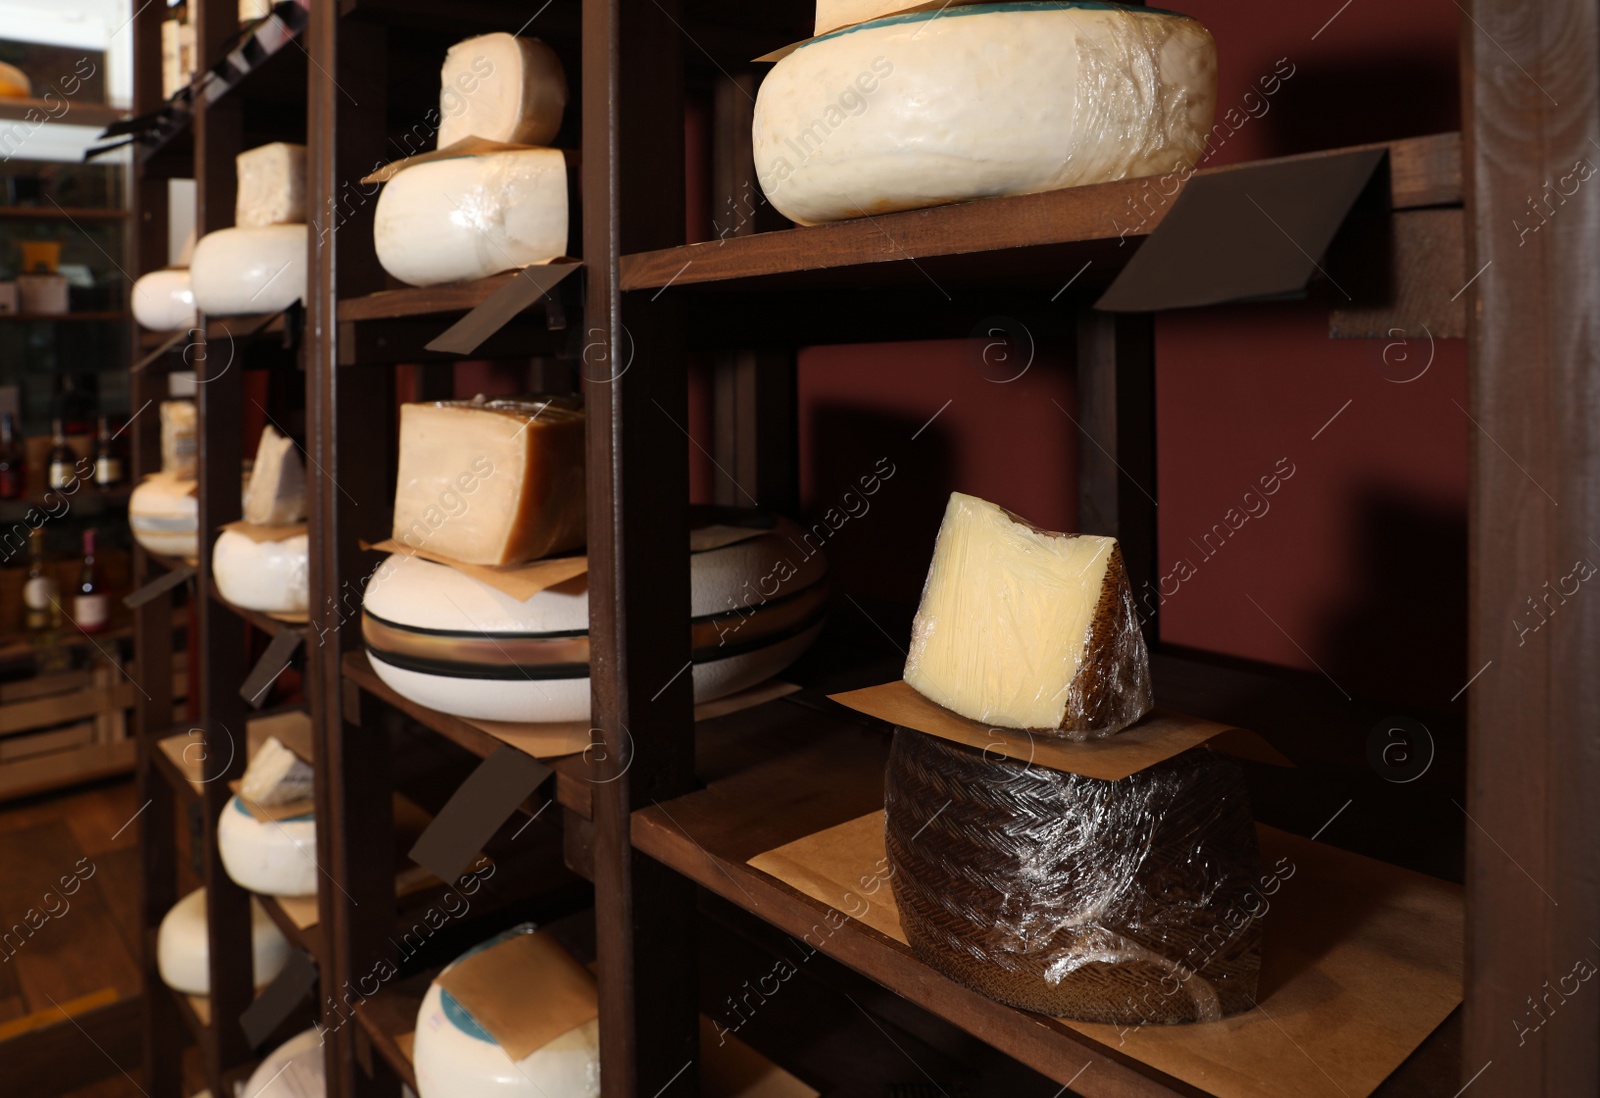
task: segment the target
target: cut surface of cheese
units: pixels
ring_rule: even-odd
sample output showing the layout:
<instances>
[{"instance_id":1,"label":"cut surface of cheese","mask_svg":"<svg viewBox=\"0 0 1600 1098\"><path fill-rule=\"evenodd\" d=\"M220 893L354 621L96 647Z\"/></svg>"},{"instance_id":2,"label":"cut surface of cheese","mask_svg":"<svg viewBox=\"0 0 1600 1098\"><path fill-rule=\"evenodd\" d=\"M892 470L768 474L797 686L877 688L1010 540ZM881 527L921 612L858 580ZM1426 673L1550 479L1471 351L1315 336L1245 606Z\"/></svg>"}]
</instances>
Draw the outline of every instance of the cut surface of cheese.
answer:
<instances>
[{"instance_id":1,"label":"cut surface of cheese","mask_svg":"<svg viewBox=\"0 0 1600 1098\"><path fill-rule=\"evenodd\" d=\"M160 924L157 943L158 969L163 982L175 990L194 995L209 995L209 983L206 890L202 887L182 898L169 911ZM250 903L253 980L258 987L270 982L287 963L290 947L288 941L259 903L253 899Z\"/></svg>"},{"instance_id":2,"label":"cut surface of cheese","mask_svg":"<svg viewBox=\"0 0 1600 1098\"><path fill-rule=\"evenodd\" d=\"M257 819L238 797L233 797L219 817L217 837L219 854L228 877L241 887L258 894L280 896L312 896L317 892L319 874L316 862L316 836L314 815L309 813L280 820L264 821Z\"/></svg>"},{"instance_id":3,"label":"cut surface of cheese","mask_svg":"<svg viewBox=\"0 0 1600 1098\"><path fill-rule=\"evenodd\" d=\"M462 156L414 165L394 175L380 194L374 220L374 245L380 263L389 274L411 285L424 286L472 279L557 258L567 251L569 229L568 179L565 155L558 149L534 149Z\"/></svg>"},{"instance_id":4,"label":"cut surface of cheese","mask_svg":"<svg viewBox=\"0 0 1600 1098\"><path fill-rule=\"evenodd\" d=\"M913 629L904 676L906 682L932 701L969 719L1000 727L1046 731L1080 739L1109 735L1140 719L1153 705L1148 656L1120 549L1114 538L1054 533L1040 529L979 498L953 492L943 519Z\"/></svg>"},{"instance_id":5,"label":"cut surface of cheese","mask_svg":"<svg viewBox=\"0 0 1600 1098\"><path fill-rule=\"evenodd\" d=\"M306 150L303 145L276 142L247 150L236 157L237 187L235 227L259 227L305 223Z\"/></svg>"},{"instance_id":6,"label":"cut surface of cheese","mask_svg":"<svg viewBox=\"0 0 1600 1098\"><path fill-rule=\"evenodd\" d=\"M175 331L190 328L196 323L196 310L190 275L188 269L163 269L147 273L135 282L131 298L131 308L136 320L141 326L154 331Z\"/></svg>"},{"instance_id":7,"label":"cut surface of cheese","mask_svg":"<svg viewBox=\"0 0 1600 1098\"><path fill-rule=\"evenodd\" d=\"M274 736L268 736L250 761L241 780L240 792L243 797L264 807L271 807L311 798L314 786L314 772L310 764L301 759Z\"/></svg>"},{"instance_id":8,"label":"cut surface of cheese","mask_svg":"<svg viewBox=\"0 0 1600 1098\"><path fill-rule=\"evenodd\" d=\"M307 230L304 224L244 228L231 228L210 232L198 240L190 267L196 303L201 312L215 316L226 316L277 313L298 301L305 295L307 264Z\"/></svg>"},{"instance_id":9,"label":"cut surface of cheese","mask_svg":"<svg viewBox=\"0 0 1600 1098\"><path fill-rule=\"evenodd\" d=\"M581 401L573 398L404 404L401 409L400 452L392 536L402 544L470 564L501 565L519 563L582 547L585 541L586 521L584 441L585 419Z\"/></svg>"},{"instance_id":10,"label":"cut surface of cheese","mask_svg":"<svg viewBox=\"0 0 1600 1098\"><path fill-rule=\"evenodd\" d=\"M306 613L309 602L309 538L301 534L279 540L257 541L242 531L229 529L220 533L213 549L213 576L221 596L235 606L270 614L293 615Z\"/></svg>"},{"instance_id":11,"label":"cut surface of cheese","mask_svg":"<svg viewBox=\"0 0 1600 1098\"><path fill-rule=\"evenodd\" d=\"M129 498L129 527L136 541L150 553L193 560L198 554L198 501L194 493L196 485L192 479L180 479L166 473L152 474L135 488Z\"/></svg>"},{"instance_id":12,"label":"cut surface of cheese","mask_svg":"<svg viewBox=\"0 0 1600 1098\"><path fill-rule=\"evenodd\" d=\"M297 447L293 440L280 435L269 423L263 429L244 501L244 519L253 524L265 526L293 525L305 519L305 497L306 487L304 467Z\"/></svg>"},{"instance_id":13,"label":"cut surface of cheese","mask_svg":"<svg viewBox=\"0 0 1600 1098\"><path fill-rule=\"evenodd\" d=\"M810 41L776 63L760 87L754 112L753 146L758 178L773 207L796 222L811 224L1000 195L1031 193L1181 169L1202 156L1215 107L1217 62L1214 42L1202 24L1185 16L1098 4L1040 2L948 7L879 19Z\"/></svg>"},{"instance_id":14,"label":"cut surface of cheese","mask_svg":"<svg viewBox=\"0 0 1600 1098\"><path fill-rule=\"evenodd\" d=\"M174 478L193 480L196 470L198 409L192 400L164 400L160 407L161 433L162 472Z\"/></svg>"},{"instance_id":15,"label":"cut surface of cheese","mask_svg":"<svg viewBox=\"0 0 1600 1098\"><path fill-rule=\"evenodd\" d=\"M462 40L448 50L441 72L439 148L444 149L470 135L498 142L537 145L547 145L558 133L569 94L563 66L554 51L540 40L498 32Z\"/></svg>"}]
</instances>

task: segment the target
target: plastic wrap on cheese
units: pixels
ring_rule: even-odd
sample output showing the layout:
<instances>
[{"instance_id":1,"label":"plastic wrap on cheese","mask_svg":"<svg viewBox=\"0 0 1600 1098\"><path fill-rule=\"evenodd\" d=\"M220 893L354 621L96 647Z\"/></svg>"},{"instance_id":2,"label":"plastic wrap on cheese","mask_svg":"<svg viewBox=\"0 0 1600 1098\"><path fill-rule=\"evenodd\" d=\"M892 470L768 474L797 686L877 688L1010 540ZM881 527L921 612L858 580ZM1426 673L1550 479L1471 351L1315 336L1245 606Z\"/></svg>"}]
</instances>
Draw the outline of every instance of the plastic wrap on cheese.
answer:
<instances>
[{"instance_id":1,"label":"plastic wrap on cheese","mask_svg":"<svg viewBox=\"0 0 1600 1098\"><path fill-rule=\"evenodd\" d=\"M229 228L208 233L197 241L190 269L195 302L201 312L214 316L265 314L281 311L303 298L307 286L308 240L305 224L245 228Z\"/></svg>"},{"instance_id":2,"label":"plastic wrap on cheese","mask_svg":"<svg viewBox=\"0 0 1600 1098\"><path fill-rule=\"evenodd\" d=\"M966 718L999 727L1033 730L1077 740L1108 736L1139 720L1154 705L1148 656L1122 554L1115 538L1048 532L980 498L953 492L940 529L913 629L904 674L905 681L930 700Z\"/></svg>"},{"instance_id":3,"label":"plastic wrap on cheese","mask_svg":"<svg viewBox=\"0 0 1600 1098\"><path fill-rule=\"evenodd\" d=\"M1242 771L1235 762L1203 746L1114 782L1047 769L902 728L896 730L886 778L886 841L895 900L911 947L922 959L951 978L1000 1002L1050 1015L1123 1025L1207 1022L1252 1008L1260 962L1262 896L1257 842Z\"/></svg>"},{"instance_id":4,"label":"plastic wrap on cheese","mask_svg":"<svg viewBox=\"0 0 1600 1098\"><path fill-rule=\"evenodd\" d=\"M1200 158L1216 104L1216 50L1207 29L1187 16L1097 3L1041 2L954 6L884 18L815 38L778 62L761 85L754 112L753 143L757 175L772 206L794 221L811 224L1000 195L1030 193L1178 170Z\"/></svg>"}]
</instances>

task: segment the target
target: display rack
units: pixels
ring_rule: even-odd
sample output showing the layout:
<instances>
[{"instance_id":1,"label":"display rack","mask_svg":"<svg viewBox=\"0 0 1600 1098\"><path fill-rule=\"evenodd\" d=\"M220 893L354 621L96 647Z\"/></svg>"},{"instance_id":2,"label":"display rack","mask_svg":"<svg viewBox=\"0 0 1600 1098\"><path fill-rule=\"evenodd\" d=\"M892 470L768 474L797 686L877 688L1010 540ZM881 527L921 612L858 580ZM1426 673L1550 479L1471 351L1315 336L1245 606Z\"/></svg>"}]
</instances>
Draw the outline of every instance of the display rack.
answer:
<instances>
[{"instance_id":1,"label":"display rack","mask_svg":"<svg viewBox=\"0 0 1600 1098\"><path fill-rule=\"evenodd\" d=\"M781 510L799 500L793 397L797 347L818 343L966 335L999 294L1077 325L1080 529L1120 537L1136 583L1155 572L1156 508L1130 485L1155 482L1153 317L1095 313L1091 297L1126 260L1109 221L1136 183L1114 183L774 232L751 220L722 241L686 242L685 101L711 103L711 216L755 187L748 132L757 55L809 35L811 4L734 5L696 0L591 0L530 11L492 0L449 5L313 0L304 35L312 251L303 329L313 608L304 655L317 768L319 931L297 940L317 961L324 1009L391 954L404 903L396 888L394 795L407 781L403 750L421 746L457 777L503 746L479 727L403 699L380 682L360 648L359 591L378 559L361 548L389 535L396 443L395 401L454 395L454 357L426 349L445 329L522 275L419 291L388 285L372 250L373 202L357 183L432 104L431 70L450 41L492 29L537 34L561 53L575 94L559 144L582 148L582 269L501 329L475 356L522 362L530 387L577 383L588 401L589 594L594 743L584 753L550 761L554 779L519 808L538 872L507 869L498 901L353 1009L353 1026L326 1015L329 1094L393 1096L410 1082L409 1033L429 973L495 927L592 905L605 1094L665 1098L698 1092L697 1014L713 996L697 979L723 950L764 950L815 923L826 907L746 865L749 856L880 807L886 727L832 705L816 689L696 725L687 676L689 560L662 547L687 544L689 476L685 439L691 351L712 351L712 458L738 482L718 492ZM1594 798L1600 610L1592 600L1566 608L1568 630L1519 651L1501 613L1566 569L1600 525L1600 467L1586 438L1598 407L1588 285L1600 224L1590 197L1572 206L1564 230L1519 240L1510 226L1545 179L1567 173L1600 132L1595 0L1564 0L1536 11L1513 0L1468 0L1461 16L1463 132L1387 141L1387 217L1396 230L1423 214L1466 243L1466 271L1424 263L1403 289L1464 306L1471 361L1471 631L1465 784L1444 845L1467 862L1466 1001L1379 1090L1382 1095L1594 1093L1600 998L1572 999L1568 1026L1529 1053L1506 1024L1551 974L1569 971L1600 923ZM1204 1093L1108 1045L968 992L870 928L850 924L821 944L810 1025L835 1037L872 1026L1039 1084L1100 1096ZM1269 675L1157 646L1157 699L1201 716L1254 727L1317 779L1338 786L1372 723L1361 704L1335 708L1294 674ZM238 509L240 379L204 378L197 692L207 744L242 727L247 619L210 594L209 539ZM253 1059L234 1020L248 1002L243 892L229 885L208 842L213 996L209 1023L162 987L149 957L151 1098L177 1094L170 1039L187 1022L201 1042L213 1088ZM148 929L173 902L175 796L197 798L208 832L244 759L210 754L195 788L155 745L171 728L171 697L153 696L139 708ZM233 154L247 146L248 80L194 114L193 157L202 232L230 223ZM801 686L863 685L895 674L833 628ZM140 165L140 268L161 254L163 178L181 150L174 141ZM172 604L159 599L138 613L138 659L145 668L170 660ZM768 1032L757 1050L824 1084L847 1070ZM219 46L230 5L204 0L200 42ZM964 292L958 303L906 292L927 276ZM1403 861L1408 838L1398 826L1365 850ZM135 19L141 59L156 56L154 14ZM136 472L155 467L150 424L137 431ZM153 368L135 377L135 407L161 387ZM139 114L154 106L155 73L139 70ZM1088 262L1095 273L1060 301L1063 280ZM171 565L139 553L141 578Z\"/></svg>"}]
</instances>

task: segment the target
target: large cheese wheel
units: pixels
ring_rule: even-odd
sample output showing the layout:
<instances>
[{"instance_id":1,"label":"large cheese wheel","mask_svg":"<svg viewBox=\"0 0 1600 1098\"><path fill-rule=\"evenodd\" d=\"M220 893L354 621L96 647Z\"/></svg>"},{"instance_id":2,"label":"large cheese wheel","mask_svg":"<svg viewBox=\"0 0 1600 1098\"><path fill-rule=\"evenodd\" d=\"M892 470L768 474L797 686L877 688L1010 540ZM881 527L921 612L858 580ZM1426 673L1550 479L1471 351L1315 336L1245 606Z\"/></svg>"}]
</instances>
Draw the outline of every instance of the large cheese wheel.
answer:
<instances>
[{"instance_id":1,"label":"large cheese wheel","mask_svg":"<svg viewBox=\"0 0 1600 1098\"><path fill-rule=\"evenodd\" d=\"M462 156L415 165L395 174L380 195L375 215L374 240L378 261L389 274L410 285L421 286L481 278L502 271L548 261L566 253L568 238L568 187L565 155L556 149L535 149Z\"/></svg>"},{"instance_id":2,"label":"large cheese wheel","mask_svg":"<svg viewBox=\"0 0 1600 1098\"><path fill-rule=\"evenodd\" d=\"M133 536L147 551L161 555L192 559L198 556L198 501L195 495L196 481L182 480L164 473L150 476L134 489L129 499L129 523Z\"/></svg>"},{"instance_id":3,"label":"large cheese wheel","mask_svg":"<svg viewBox=\"0 0 1600 1098\"><path fill-rule=\"evenodd\" d=\"M218 826L219 851L225 871L235 883L252 892L277 896L312 896L317 892L318 880L314 815L310 813L279 821L265 822L256 819L236 795L222 811Z\"/></svg>"},{"instance_id":4,"label":"large cheese wheel","mask_svg":"<svg viewBox=\"0 0 1600 1098\"><path fill-rule=\"evenodd\" d=\"M1097 3L1039 2L950 7L879 19L814 39L778 62L759 89L754 115L754 157L759 179L772 206L794 221L810 224L999 195L1028 193L1176 170L1202 155L1216 100L1216 48L1204 26L1189 17Z\"/></svg>"},{"instance_id":5,"label":"large cheese wheel","mask_svg":"<svg viewBox=\"0 0 1600 1098\"><path fill-rule=\"evenodd\" d=\"M159 974L167 985L177 991L202 996L209 994L209 985L206 890L202 887L179 900L161 921L157 944ZM250 902L253 975L254 983L258 987L270 982L288 961L290 944L257 901Z\"/></svg>"},{"instance_id":6,"label":"large cheese wheel","mask_svg":"<svg viewBox=\"0 0 1600 1098\"><path fill-rule=\"evenodd\" d=\"M202 312L214 316L265 314L283 310L305 296L307 271L307 232L305 224L225 229L206 234L198 240L190 267L196 304Z\"/></svg>"},{"instance_id":7,"label":"large cheese wheel","mask_svg":"<svg viewBox=\"0 0 1600 1098\"><path fill-rule=\"evenodd\" d=\"M595 1098L599 1093L599 1047L598 1018L564 1033L519 1061L514 1061L449 993L433 982L423 1000L416 1019L413 1057L419 1098ZM492 947L522 931L516 927L470 950L462 959Z\"/></svg>"},{"instance_id":8,"label":"large cheese wheel","mask_svg":"<svg viewBox=\"0 0 1600 1098\"><path fill-rule=\"evenodd\" d=\"M242 1098L322 1098L326 1093L326 1080L322 1037L315 1028L304 1031L287 1041L264 1058L249 1078L240 1094Z\"/></svg>"},{"instance_id":9,"label":"large cheese wheel","mask_svg":"<svg viewBox=\"0 0 1600 1098\"><path fill-rule=\"evenodd\" d=\"M450 567L396 554L382 564L369 582L364 598L363 637L376 673L398 693L429 708L473 719L517 721L588 720L590 702L587 587L583 579L545 590L523 603ZM826 566L816 539L790 520L747 519L772 524L758 536L691 555L691 602L695 700L710 700L763 682L793 662L820 633L826 601Z\"/></svg>"},{"instance_id":10,"label":"large cheese wheel","mask_svg":"<svg viewBox=\"0 0 1600 1098\"><path fill-rule=\"evenodd\" d=\"M213 550L213 574L220 594L233 605L272 614L303 614L308 608L308 537L303 534L280 541L257 541L236 530L225 530L219 535Z\"/></svg>"},{"instance_id":11,"label":"large cheese wheel","mask_svg":"<svg viewBox=\"0 0 1600 1098\"><path fill-rule=\"evenodd\" d=\"M137 322L147 329L166 332L191 328L196 322L196 308L189 269L184 268L170 268L150 272L135 281L131 299L132 311Z\"/></svg>"}]
</instances>

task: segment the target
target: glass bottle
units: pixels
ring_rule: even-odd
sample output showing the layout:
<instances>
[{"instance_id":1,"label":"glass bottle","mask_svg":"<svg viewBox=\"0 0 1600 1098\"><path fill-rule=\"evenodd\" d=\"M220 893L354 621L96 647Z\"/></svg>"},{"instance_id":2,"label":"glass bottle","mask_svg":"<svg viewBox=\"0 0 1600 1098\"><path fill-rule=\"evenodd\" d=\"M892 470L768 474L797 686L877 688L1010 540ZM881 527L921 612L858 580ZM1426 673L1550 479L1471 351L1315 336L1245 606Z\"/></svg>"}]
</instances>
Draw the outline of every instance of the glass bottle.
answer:
<instances>
[{"instance_id":1,"label":"glass bottle","mask_svg":"<svg viewBox=\"0 0 1600 1098\"><path fill-rule=\"evenodd\" d=\"M90 634L105 630L110 624L110 599L97 573L95 563L96 533L92 528L84 531L82 537L83 554L78 582L73 598L72 616L79 629Z\"/></svg>"},{"instance_id":2,"label":"glass bottle","mask_svg":"<svg viewBox=\"0 0 1600 1098\"><path fill-rule=\"evenodd\" d=\"M65 489L73 482L77 475L77 456L68 443L62 419L58 416L53 422L52 448L49 455L47 466L47 487L51 489Z\"/></svg>"},{"instance_id":3,"label":"glass bottle","mask_svg":"<svg viewBox=\"0 0 1600 1098\"><path fill-rule=\"evenodd\" d=\"M108 417L101 415L98 420L98 430L94 448L94 479L97 486L102 489L120 486L125 480L124 464L109 427Z\"/></svg>"},{"instance_id":4,"label":"glass bottle","mask_svg":"<svg viewBox=\"0 0 1600 1098\"><path fill-rule=\"evenodd\" d=\"M57 626L59 611L59 585L49 573L46 560L43 529L31 530L29 545L29 568L23 591L27 632L36 634L49 632Z\"/></svg>"}]
</instances>

